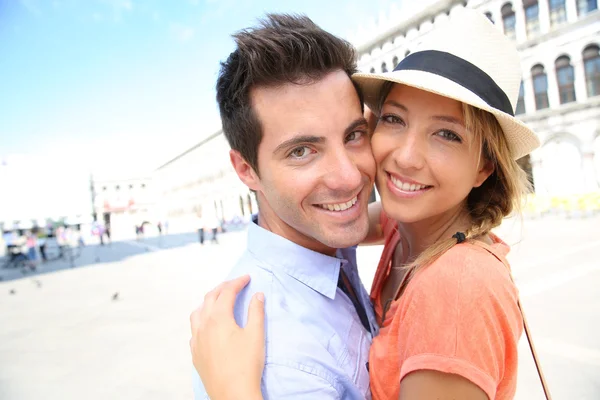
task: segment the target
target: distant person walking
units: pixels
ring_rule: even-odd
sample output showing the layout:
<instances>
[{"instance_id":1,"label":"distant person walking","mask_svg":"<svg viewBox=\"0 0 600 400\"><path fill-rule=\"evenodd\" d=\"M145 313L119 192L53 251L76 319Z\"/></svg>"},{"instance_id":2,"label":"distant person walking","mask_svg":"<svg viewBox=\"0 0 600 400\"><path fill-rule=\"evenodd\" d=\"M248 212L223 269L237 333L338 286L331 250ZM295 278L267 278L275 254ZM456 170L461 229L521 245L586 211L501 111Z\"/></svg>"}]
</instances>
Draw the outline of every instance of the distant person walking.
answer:
<instances>
[{"instance_id":1,"label":"distant person walking","mask_svg":"<svg viewBox=\"0 0 600 400\"><path fill-rule=\"evenodd\" d=\"M37 266L37 238L35 233L31 231L27 231L26 236L27 258L29 262L29 266L31 270L36 270Z\"/></svg>"},{"instance_id":2,"label":"distant person walking","mask_svg":"<svg viewBox=\"0 0 600 400\"><path fill-rule=\"evenodd\" d=\"M212 237L211 242L217 244L218 244L218 241L217 236L218 232L221 228L221 224L219 220L216 216L216 215L212 213L208 213L208 214L205 219L205 227L210 231L212 231Z\"/></svg>"},{"instance_id":3,"label":"distant person walking","mask_svg":"<svg viewBox=\"0 0 600 400\"><path fill-rule=\"evenodd\" d=\"M197 220L198 227L199 241L202 246L204 243L204 239L205 223L202 213L198 213L198 222Z\"/></svg>"}]
</instances>

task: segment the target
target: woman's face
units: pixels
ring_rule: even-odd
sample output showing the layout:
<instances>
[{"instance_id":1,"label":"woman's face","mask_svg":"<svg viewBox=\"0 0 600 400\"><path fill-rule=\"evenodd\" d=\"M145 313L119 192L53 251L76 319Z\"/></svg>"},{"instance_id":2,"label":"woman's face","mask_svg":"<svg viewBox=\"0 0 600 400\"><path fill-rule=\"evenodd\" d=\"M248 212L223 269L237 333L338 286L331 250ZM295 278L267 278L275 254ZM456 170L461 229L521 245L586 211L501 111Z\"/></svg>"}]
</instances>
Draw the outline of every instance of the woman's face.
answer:
<instances>
[{"instance_id":1,"label":"woman's face","mask_svg":"<svg viewBox=\"0 0 600 400\"><path fill-rule=\"evenodd\" d=\"M472 133L466 130L461 102L410 87L397 84L392 87L382 107L380 117L372 137L372 149L377 165L377 185L384 209L389 217L405 224L451 216L462 211L467 197L472 188L480 186L493 171L492 165L481 158L481 146Z\"/></svg>"}]
</instances>

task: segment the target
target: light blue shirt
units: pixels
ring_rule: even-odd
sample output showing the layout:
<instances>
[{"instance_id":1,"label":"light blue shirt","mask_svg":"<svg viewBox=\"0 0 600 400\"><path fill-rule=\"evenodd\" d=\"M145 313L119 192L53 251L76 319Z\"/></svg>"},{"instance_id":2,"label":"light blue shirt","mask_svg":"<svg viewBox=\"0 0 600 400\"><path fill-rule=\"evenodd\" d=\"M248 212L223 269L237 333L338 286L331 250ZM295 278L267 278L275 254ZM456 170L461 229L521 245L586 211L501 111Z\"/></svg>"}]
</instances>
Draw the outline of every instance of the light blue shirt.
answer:
<instances>
[{"instance_id":1,"label":"light blue shirt","mask_svg":"<svg viewBox=\"0 0 600 400\"><path fill-rule=\"evenodd\" d=\"M351 301L337 285L340 267L344 270L367 314L373 335L377 334L378 328L368 294L359 279L356 262L356 247L338 250L337 257L327 256L302 247L284 238L262 228L253 222L249 224L247 249L230 274L230 279L245 274L251 275L251 281L237 298L234 313L237 323L245 327L249 302L254 293L263 292L265 296L266 362L262 380L262 391L264 399L370 399L368 357L372 336L363 326ZM198 375L194 370L194 396L196 400L208 399Z\"/></svg>"}]
</instances>

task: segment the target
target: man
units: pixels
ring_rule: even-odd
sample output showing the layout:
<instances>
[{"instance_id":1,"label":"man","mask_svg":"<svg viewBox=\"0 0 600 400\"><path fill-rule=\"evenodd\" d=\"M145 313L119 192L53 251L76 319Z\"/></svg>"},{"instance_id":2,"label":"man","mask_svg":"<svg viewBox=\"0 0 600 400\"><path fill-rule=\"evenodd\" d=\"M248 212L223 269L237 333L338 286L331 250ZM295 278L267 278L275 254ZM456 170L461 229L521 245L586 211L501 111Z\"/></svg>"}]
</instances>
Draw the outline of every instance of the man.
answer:
<instances>
[{"instance_id":1,"label":"man","mask_svg":"<svg viewBox=\"0 0 600 400\"><path fill-rule=\"evenodd\" d=\"M269 15L258 27L242 31L234 36L237 48L222 65L217 84L217 96L224 133L231 147L230 160L240 179L256 194L259 207L258 220L249 224L248 248L231 272L231 277L249 274L252 280L236 299L235 320L243 327L247 321L246 311L254 293L266 292L265 317L267 350L261 390L266 399L369 399L368 350L377 328L367 294L359 280L354 247L368 235L367 206L375 175L375 163L371 153L367 122L363 116L362 102L349 76L356 71L356 53L350 44L322 30L308 18L283 15ZM196 400L209 398L195 373L194 390Z\"/></svg>"}]
</instances>

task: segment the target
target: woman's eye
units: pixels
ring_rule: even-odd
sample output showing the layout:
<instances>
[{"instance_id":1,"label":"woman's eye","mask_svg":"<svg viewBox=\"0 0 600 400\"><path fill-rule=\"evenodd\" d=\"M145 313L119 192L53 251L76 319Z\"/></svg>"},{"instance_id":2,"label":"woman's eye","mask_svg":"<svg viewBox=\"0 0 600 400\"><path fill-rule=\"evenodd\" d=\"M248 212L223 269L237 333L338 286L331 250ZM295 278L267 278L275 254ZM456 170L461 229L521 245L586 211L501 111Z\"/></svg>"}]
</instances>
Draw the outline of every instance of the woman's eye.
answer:
<instances>
[{"instance_id":1,"label":"woman's eye","mask_svg":"<svg viewBox=\"0 0 600 400\"><path fill-rule=\"evenodd\" d=\"M388 115L383 115L380 117L380 121L391 124L403 124L404 122L400 117L393 115Z\"/></svg>"},{"instance_id":2,"label":"woman's eye","mask_svg":"<svg viewBox=\"0 0 600 400\"><path fill-rule=\"evenodd\" d=\"M438 132L438 135L447 140L452 141L461 142L461 138L458 135L451 131L447 130L442 130Z\"/></svg>"},{"instance_id":3,"label":"woman's eye","mask_svg":"<svg viewBox=\"0 0 600 400\"><path fill-rule=\"evenodd\" d=\"M301 158L305 157L310 154L310 150L308 147L304 146L294 149L290 154L290 156L293 158Z\"/></svg>"}]
</instances>

